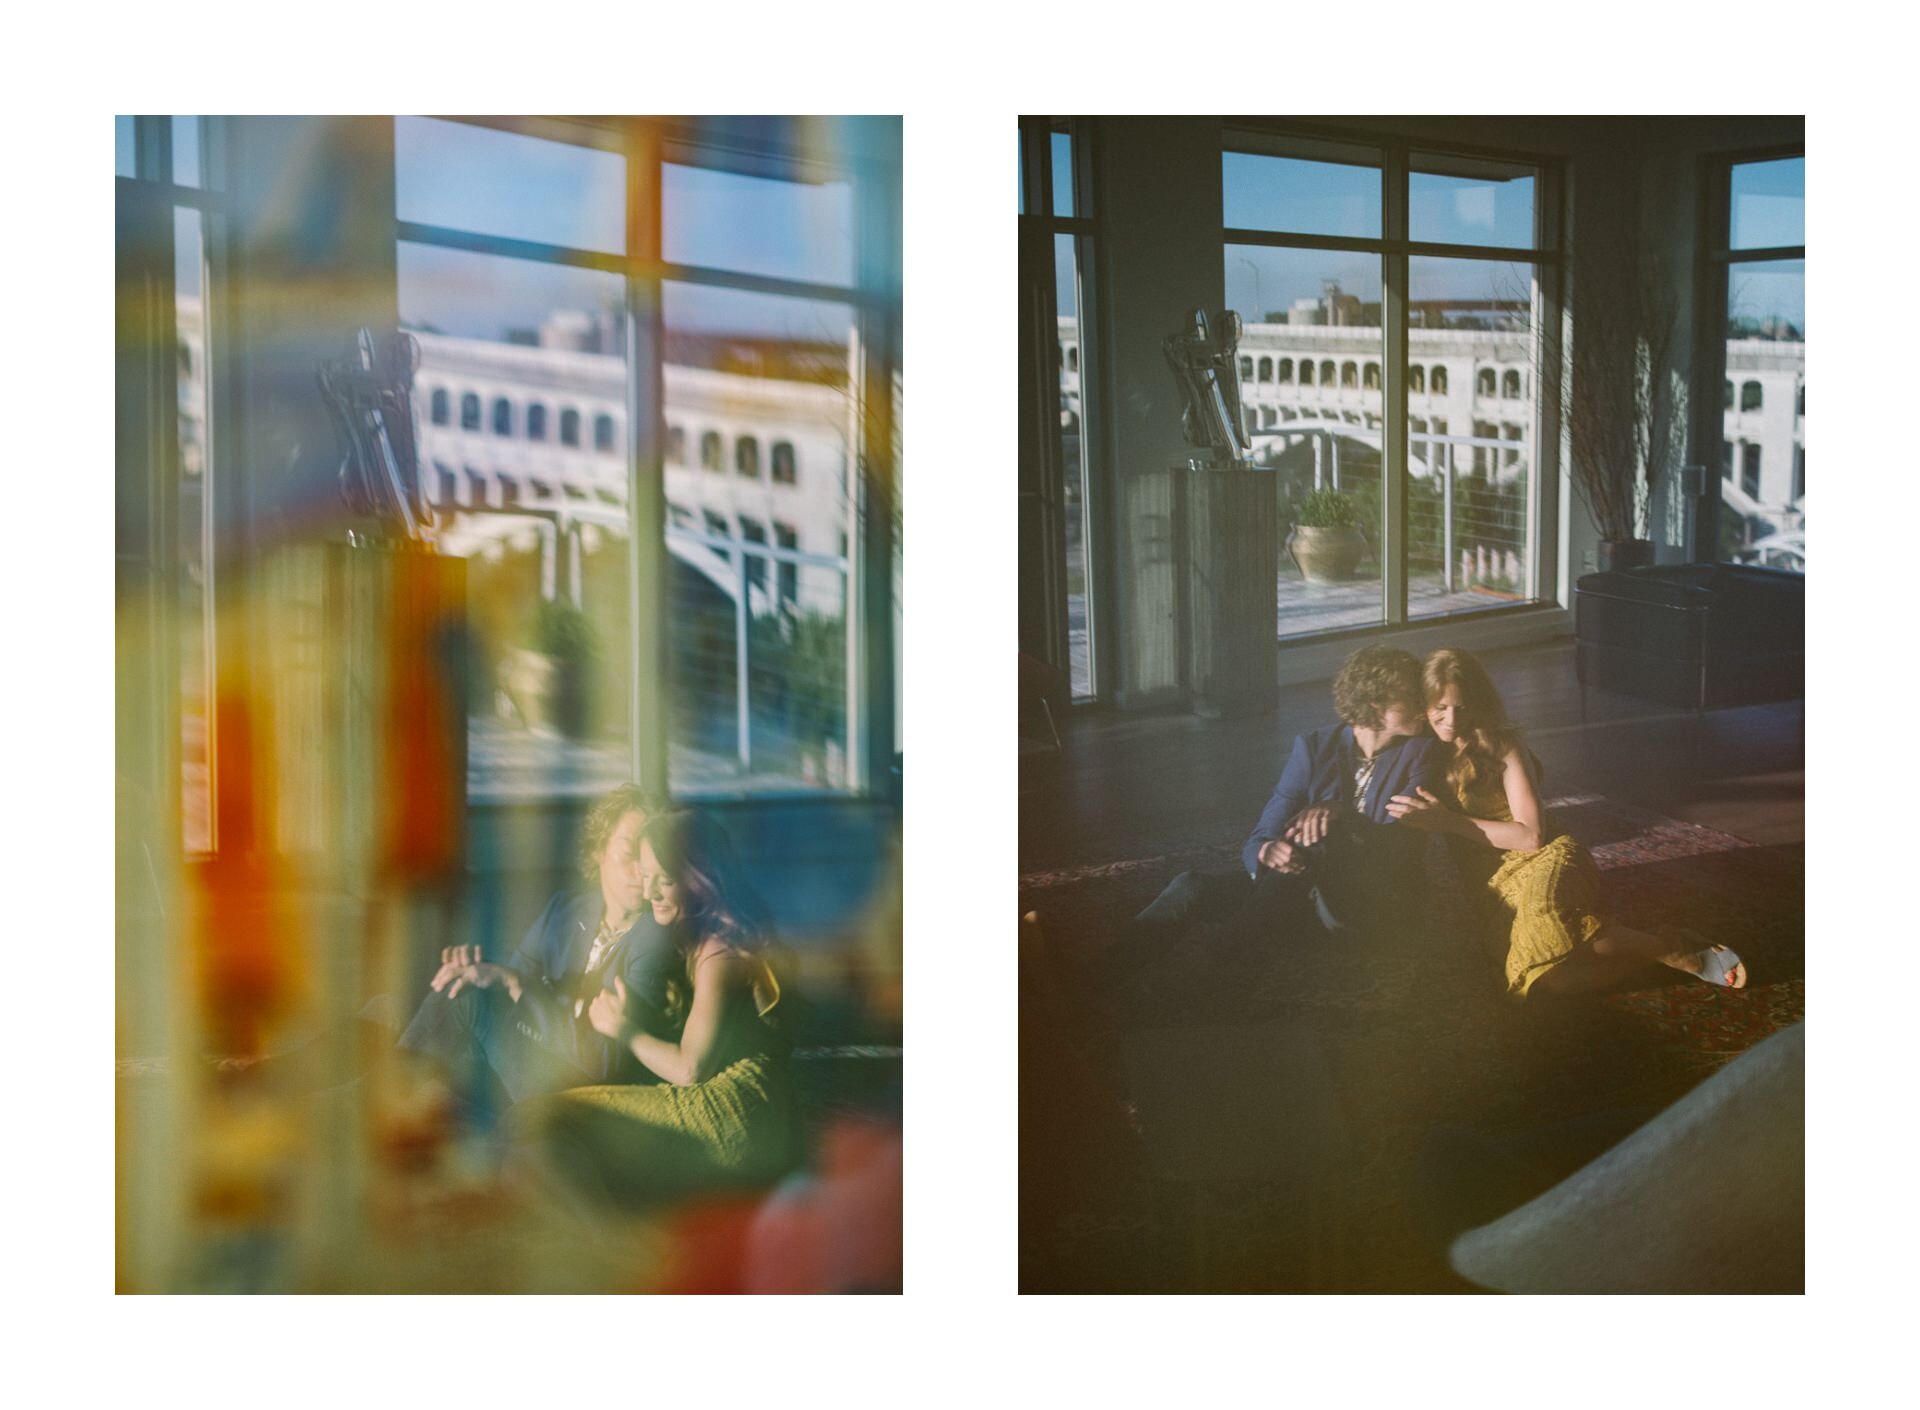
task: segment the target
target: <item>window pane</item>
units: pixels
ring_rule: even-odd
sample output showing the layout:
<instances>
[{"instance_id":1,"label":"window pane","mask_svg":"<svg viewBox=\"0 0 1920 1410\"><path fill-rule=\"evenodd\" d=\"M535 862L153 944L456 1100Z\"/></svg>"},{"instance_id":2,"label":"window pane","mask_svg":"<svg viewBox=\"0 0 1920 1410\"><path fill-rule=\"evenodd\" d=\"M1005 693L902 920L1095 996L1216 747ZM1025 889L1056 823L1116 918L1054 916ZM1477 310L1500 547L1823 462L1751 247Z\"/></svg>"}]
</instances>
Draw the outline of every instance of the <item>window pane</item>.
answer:
<instances>
[{"instance_id":1,"label":"window pane","mask_svg":"<svg viewBox=\"0 0 1920 1410\"><path fill-rule=\"evenodd\" d=\"M1414 258L1409 267L1409 364L1422 369L1424 391L1409 391L1408 542L1409 618L1424 618L1501 606L1534 597L1536 547L1532 527L1535 459L1534 332L1535 267L1519 262Z\"/></svg>"},{"instance_id":2,"label":"window pane","mask_svg":"<svg viewBox=\"0 0 1920 1410\"><path fill-rule=\"evenodd\" d=\"M171 119L172 178L175 185L198 188L202 185L201 164L201 126L199 116L174 115Z\"/></svg>"},{"instance_id":3,"label":"window pane","mask_svg":"<svg viewBox=\"0 0 1920 1410\"><path fill-rule=\"evenodd\" d=\"M416 117L395 118L396 210L400 219L484 234L614 254L626 253L626 160L616 153L456 122Z\"/></svg>"},{"instance_id":4,"label":"window pane","mask_svg":"<svg viewBox=\"0 0 1920 1410\"><path fill-rule=\"evenodd\" d=\"M135 134L135 118L130 115L116 115L115 120L115 171L117 177L136 177Z\"/></svg>"},{"instance_id":5,"label":"window pane","mask_svg":"<svg viewBox=\"0 0 1920 1410\"><path fill-rule=\"evenodd\" d=\"M1728 273L1726 379L1738 392L1723 409L1723 437L1738 473L1723 478L1717 555L1725 560L1805 571L1804 462L1805 264L1795 260L1732 265Z\"/></svg>"},{"instance_id":6,"label":"window pane","mask_svg":"<svg viewBox=\"0 0 1920 1410\"><path fill-rule=\"evenodd\" d=\"M1531 247L1534 240L1535 180L1531 173L1506 176L1462 176L1413 171L1409 179L1409 227L1411 240L1439 243Z\"/></svg>"},{"instance_id":7,"label":"window pane","mask_svg":"<svg viewBox=\"0 0 1920 1410\"><path fill-rule=\"evenodd\" d=\"M503 799L601 791L630 777L627 681L630 656L624 283L615 275L402 243L398 252L401 323L420 341L421 359L414 386L421 475L435 509L439 550L467 559L473 683L468 706L470 799ZM532 436L549 408L611 417L616 428L611 447L567 446ZM453 425L437 424L431 412L443 390L463 412ZM481 423L480 405L508 405L507 435Z\"/></svg>"},{"instance_id":8,"label":"window pane","mask_svg":"<svg viewBox=\"0 0 1920 1410\"><path fill-rule=\"evenodd\" d=\"M1382 397L1377 375L1384 356L1380 257L1373 255L1228 245L1224 253L1227 299L1243 320L1241 347L1243 405L1256 461L1277 471L1282 555L1277 586L1280 637L1380 622L1384 609L1378 549L1383 512L1380 491ZM1312 510L1338 504L1358 534L1333 524L1292 527L1313 516L1307 500L1322 491Z\"/></svg>"},{"instance_id":9,"label":"window pane","mask_svg":"<svg viewBox=\"0 0 1920 1410\"><path fill-rule=\"evenodd\" d=\"M1731 249L1764 249L1804 245L1804 158L1798 158L1734 165L1731 178Z\"/></svg>"},{"instance_id":10,"label":"window pane","mask_svg":"<svg viewBox=\"0 0 1920 1410\"><path fill-rule=\"evenodd\" d=\"M663 255L669 262L838 286L850 286L855 282L852 187L844 180L815 184L757 177L693 166L668 164L662 166Z\"/></svg>"},{"instance_id":11,"label":"window pane","mask_svg":"<svg viewBox=\"0 0 1920 1410\"><path fill-rule=\"evenodd\" d=\"M1381 172L1375 167L1232 152L1223 153L1223 224L1229 228L1368 238L1381 236Z\"/></svg>"},{"instance_id":12,"label":"window pane","mask_svg":"<svg viewBox=\"0 0 1920 1410\"><path fill-rule=\"evenodd\" d=\"M672 708L669 737L669 784L675 792L841 788L850 781L846 686L852 643L848 588L848 548L857 538L847 480L853 467L850 386L855 320L847 306L671 282L663 284L665 417L699 453L699 465L666 463L669 640ZM794 478L739 474L748 444L757 469L769 444L792 447ZM792 539L769 537L770 524Z\"/></svg>"},{"instance_id":13,"label":"window pane","mask_svg":"<svg viewBox=\"0 0 1920 1410\"><path fill-rule=\"evenodd\" d=\"M177 364L176 379L180 501L178 511L180 665L181 771L183 846L188 853L205 853L213 847L211 710L212 691L212 613L211 474L209 455L205 242L202 214L189 208L174 209Z\"/></svg>"},{"instance_id":14,"label":"window pane","mask_svg":"<svg viewBox=\"0 0 1920 1410\"><path fill-rule=\"evenodd\" d=\"M1074 179L1073 140L1069 133L1056 130L1051 133L1052 191L1054 215L1068 217L1076 216Z\"/></svg>"},{"instance_id":15,"label":"window pane","mask_svg":"<svg viewBox=\"0 0 1920 1410\"><path fill-rule=\"evenodd\" d=\"M1055 235L1059 357L1059 416L1064 484L1068 635L1071 692L1076 700L1094 695L1094 678L1091 653L1089 574L1087 549L1089 538L1088 503L1081 373L1081 351L1077 324L1078 284L1077 253L1073 236Z\"/></svg>"}]
</instances>

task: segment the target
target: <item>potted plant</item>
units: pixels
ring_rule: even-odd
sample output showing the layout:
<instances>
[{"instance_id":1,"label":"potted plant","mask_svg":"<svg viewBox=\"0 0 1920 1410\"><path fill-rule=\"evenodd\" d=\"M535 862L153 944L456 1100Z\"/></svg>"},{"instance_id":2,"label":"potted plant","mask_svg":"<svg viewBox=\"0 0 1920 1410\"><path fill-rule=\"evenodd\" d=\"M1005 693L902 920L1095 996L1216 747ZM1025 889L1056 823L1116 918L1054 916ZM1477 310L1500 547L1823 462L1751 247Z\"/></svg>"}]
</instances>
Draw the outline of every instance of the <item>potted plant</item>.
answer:
<instances>
[{"instance_id":1,"label":"potted plant","mask_svg":"<svg viewBox=\"0 0 1920 1410\"><path fill-rule=\"evenodd\" d=\"M1351 580L1367 547L1355 501L1338 490L1322 489L1312 492L1300 505L1297 520L1287 540L1287 550L1307 582L1322 584Z\"/></svg>"},{"instance_id":2,"label":"potted plant","mask_svg":"<svg viewBox=\"0 0 1920 1410\"><path fill-rule=\"evenodd\" d=\"M534 653L551 664L545 680L544 714L553 727L570 738L583 738L587 732L594 665L600 653L591 621L581 608L565 598L542 601L534 623Z\"/></svg>"}]
</instances>

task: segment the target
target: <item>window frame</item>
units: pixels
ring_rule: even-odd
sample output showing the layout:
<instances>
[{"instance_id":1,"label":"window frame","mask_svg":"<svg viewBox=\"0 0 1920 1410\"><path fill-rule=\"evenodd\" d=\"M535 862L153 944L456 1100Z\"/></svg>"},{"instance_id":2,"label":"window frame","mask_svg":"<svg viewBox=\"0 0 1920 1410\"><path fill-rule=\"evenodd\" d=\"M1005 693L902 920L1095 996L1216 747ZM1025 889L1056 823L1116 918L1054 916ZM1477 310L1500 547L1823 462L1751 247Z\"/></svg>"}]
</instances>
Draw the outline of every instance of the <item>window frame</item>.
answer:
<instances>
[{"instance_id":1,"label":"window frame","mask_svg":"<svg viewBox=\"0 0 1920 1410\"><path fill-rule=\"evenodd\" d=\"M162 770L152 789L163 836L187 865L199 867L252 842L239 818L224 815L220 777L225 695L218 687L224 662L248 659L244 629L229 608L239 584L221 570L230 549L222 529L245 522L252 509L248 477L227 470L243 464L235 421L234 317L228 291L231 213L222 178L226 130L216 118L193 123L199 139L197 184L177 181L174 115L132 115L134 173L115 176L117 205L132 211L167 291L148 312L159 347L178 348L175 212L186 207L199 214L202 233L202 328L206 343L201 371L206 400L200 513L205 605L201 650L208 685L205 721L208 813L206 849L186 850L181 734L180 505L183 471L180 447L178 358L167 356L153 392L156 411L143 483L132 488L116 479L116 501L135 496L147 517L141 553L156 589L146 621L154 633L150 685L161 708ZM125 520L129 507L117 502L116 517Z\"/></svg>"},{"instance_id":2,"label":"window frame","mask_svg":"<svg viewBox=\"0 0 1920 1410\"><path fill-rule=\"evenodd\" d=\"M1053 406L1065 367L1079 377L1080 528L1087 624L1088 694L1073 696L1070 653L1065 478L1068 471L1059 435L1044 436L1038 489L1020 488L1023 510L1038 511L1046 551L1043 572L1048 640L1061 676L1068 681L1071 708L1093 707L1109 697L1111 686L1104 647L1105 625L1111 619L1107 545L1103 418L1088 409L1104 405L1104 365L1097 343L1098 191L1093 178L1093 125L1080 117L1020 116L1018 126L1022 186L1018 220L1023 244L1030 240L1046 250L1045 268L1053 269L1058 236L1072 238L1077 272L1076 318L1077 368L1068 368L1059 340L1057 279L1048 277L1033 291L1043 323L1038 350L1042 405ZM1053 136L1060 131L1072 137L1073 216L1055 215Z\"/></svg>"},{"instance_id":3,"label":"window frame","mask_svg":"<svg viewBox=\"0 0 1920 1410\"><path fill-rule=\"evenodd\" d=\"M1379 548L1383 594L1381 621L1278 637L1280 651L1448 622L1524 614L1563 605L1559 589L1562 545L1559 533L1561 318L1565 305L1568 262L1565 245L1566 162L1548 153L1426 141L1289 121L1235 118L1222 131L1222 148L1327 161L1325 143L1378 154L1382 201L1381 237L1338 237L1222 227L1220 244L1378 255L1382 265L1382 541ZM1409 313L1411 260L1425 257L1534 265L1536 272L1533 329L1539 373L1523 400L1532 403L1535 434L1526 526L1535 548L1528 565L1526 601L1413 618L1408 613L1408 473L1412 395L1448 396L1446 367L1436 363L1427 371L1425 392L1411 391ZM1479 161L1531 169L1535 178L1533 242L1529 248L1411 240L1408 227L1411 173L1427 158Z\"/></svg>"},{"instance_id":4,"label":"window frame","mask_svg":"<svg viewBox=\"0 0 1920 1410\"><path fill-rule=\"evenodd\" d=\"M1735 250L1731 249L1731 178L1735 166L1793 158L1805 159L1805 142L1705 154L1699 162L1700 237L1696 242L1692 403L1699 410L1690 423L1689 464L1712 464L1707 448L1726 439L1725 416L1730 409L1738 416L1738 399L1729 397L1731 407L1709 393L1716 382L1733 388L1727 361L1727 285L1736 264L1783 260L1806 261L1805 245ZM1719 519L1724 501L1722 476L1702 474L1690 548L1692 562L1718 562Z\"/></svg>"}]
</instances>

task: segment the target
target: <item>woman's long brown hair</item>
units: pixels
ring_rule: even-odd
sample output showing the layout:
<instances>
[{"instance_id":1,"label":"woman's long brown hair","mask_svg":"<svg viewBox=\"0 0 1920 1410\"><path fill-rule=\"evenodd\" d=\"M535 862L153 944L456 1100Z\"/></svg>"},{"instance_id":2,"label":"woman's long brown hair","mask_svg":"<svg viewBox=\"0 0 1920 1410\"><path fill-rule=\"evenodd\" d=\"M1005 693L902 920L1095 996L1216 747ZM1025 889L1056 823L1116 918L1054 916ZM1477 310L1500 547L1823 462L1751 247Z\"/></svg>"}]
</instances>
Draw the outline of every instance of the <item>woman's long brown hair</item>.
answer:
<instances>
[{"instance_id":1,"label":"woman's long brown hair","mask_svg":"<svg viewBox=\"0 0 1920 1410\"><path fill-rule=\"evenodd\" d=\"M716 938L753 961L755 1004L763 1018L779 1001L781 989L771 961L775 938L768 909L745 874L725 830L711 814L690 808L656 814L641 832L662 869L678 883L682 894L683 924L677 927L688 970L688 987L668 981L668 1018L683 1019L690 994L692 960L704 941Z\"/></svg>"},{"instance_id":2,"label":"woman's long brown hair","mask_svg":"<svg viewBox=\"0 0 1920 1410\"><path fill-rule=\"evenodd\" d=\"M1458 796L1501 774L1506 756L1519 745L1519 733L1508 720L1500 696L1481 664L1466 651L1442 647L1425 659L1422 674L1428 705L1438 700L1450 686L1456 688L1467 727L1458 731L1459 744L1448 764L1447 779Z\"/></svg>"}]
</instances>

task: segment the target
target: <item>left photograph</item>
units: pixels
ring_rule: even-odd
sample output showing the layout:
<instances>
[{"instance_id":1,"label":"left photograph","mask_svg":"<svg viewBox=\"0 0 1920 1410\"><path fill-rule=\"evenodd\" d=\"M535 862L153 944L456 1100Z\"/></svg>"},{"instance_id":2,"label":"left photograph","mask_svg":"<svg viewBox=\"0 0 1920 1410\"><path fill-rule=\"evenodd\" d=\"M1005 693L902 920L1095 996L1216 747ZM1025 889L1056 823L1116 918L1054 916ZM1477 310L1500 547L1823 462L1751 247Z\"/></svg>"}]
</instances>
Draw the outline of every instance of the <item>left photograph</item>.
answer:
<instances>
[{"instance_id":1,"label":"left photograph","mask_svg":"<svg viewBox=\"0 0 1920 1410\"><path fill-rule=\"evenodd\" d=\"M899 1292L902 1244L902 131L899 117L256 117L116 116L115 1287L121 1293Z\"/></svg>"}]
</instances>

